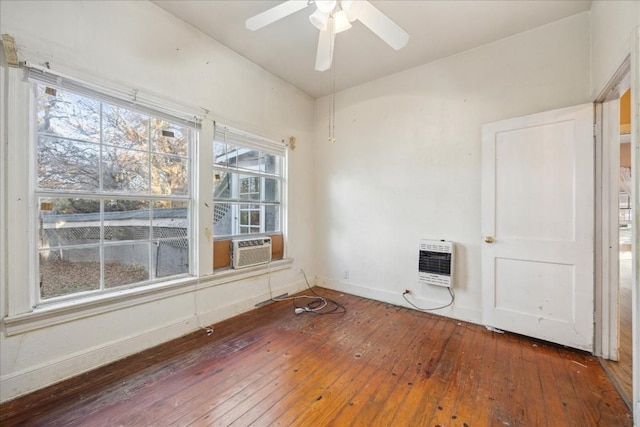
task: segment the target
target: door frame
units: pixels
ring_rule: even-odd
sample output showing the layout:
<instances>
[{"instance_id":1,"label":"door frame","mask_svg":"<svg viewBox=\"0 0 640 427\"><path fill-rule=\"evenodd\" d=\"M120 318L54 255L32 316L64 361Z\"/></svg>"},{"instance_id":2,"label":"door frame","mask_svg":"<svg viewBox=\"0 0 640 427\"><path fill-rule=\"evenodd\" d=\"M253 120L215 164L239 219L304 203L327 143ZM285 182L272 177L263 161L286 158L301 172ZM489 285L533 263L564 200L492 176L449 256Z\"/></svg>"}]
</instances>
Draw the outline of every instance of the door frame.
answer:
<instances>
[{"instance_id":1,"label":"door frame","mask_svg":"<svg viewBox=\"0 0 640 427\"><path fill-rule=\"evenodd\" d=\"M630 76L629 86L631 90L631 156L632 168L637 172L632 175L633 201L635 207L640 206L640 139L640 27L636 27L631 35L627 55L600 95L595 98L596 105L601 104L607 100L608 92L615 88L625 74L624 67L627 60L629 61L628 75ZM632 377L633 392L632 403L634 425L640 426L640 259L640 216L637 211L633 214L632 225L632 255L633 259L632 270ZM603 242L596 242L596 249L601 243L599 255L596 254L595 266L601 274L596 276L596 304L603 310L595 312L596 355L603 350L604 339L608 339L607 346L611 346L611 338L609 326L612 322L611 305L604 305L603 295L611 291L608 281L602 281L602 271L606 268L611 269L611 262L609 257L603 257ZM601 177L596 183L596 188L603 185L601 169L598 176L598 168L602 163L602 158L596 158L596 177ZM595 224L596 232L610 225L610 221L605 224L601 215ZM602 138L602 122L595 123L594 134ZM596 206L596 215L602 208L602 199ZM615 314L617 322L617 310Z\"/></svg>"},{"instance_id":2,"label":"door frame","mask_svg":"<svg viewBox=\"0 0 640 427\"><path fill-rule=\"evenodd\" d=\"M640 258L639 248L640 236L639 230L640 224L640 216L637 209L633 216L632 233L632 256L633 260L632 273L632 325L633 331L632 340L633 354L632 358L633 386L633 413L635 424L640 426ZM631 128L632 138L631 142L632 160L632 166L636 172L632 181L634 206L640 206L640 177L638 173L640 169L640 42L640 27L637 27L632 38L631 59Z\"/></svg>"},{"instance_id":3,"label":"door frame","mask_svg":"<svg viewBox=\"0 0 640 427\"><path fill-rule=\"evenodd\" d=\"M619 326L618 318L619 306L618 302L619 286L619 251L618 210L620 137L619 130L619 99L630 86L630 57L627 57L618 70L603 93L595 102L595 117L594 132L596 152L595 163L596 191L595 232L596 237L595 248L595 318L594 355L610 360L618 360Z\"/></svg>"}]
</instances>

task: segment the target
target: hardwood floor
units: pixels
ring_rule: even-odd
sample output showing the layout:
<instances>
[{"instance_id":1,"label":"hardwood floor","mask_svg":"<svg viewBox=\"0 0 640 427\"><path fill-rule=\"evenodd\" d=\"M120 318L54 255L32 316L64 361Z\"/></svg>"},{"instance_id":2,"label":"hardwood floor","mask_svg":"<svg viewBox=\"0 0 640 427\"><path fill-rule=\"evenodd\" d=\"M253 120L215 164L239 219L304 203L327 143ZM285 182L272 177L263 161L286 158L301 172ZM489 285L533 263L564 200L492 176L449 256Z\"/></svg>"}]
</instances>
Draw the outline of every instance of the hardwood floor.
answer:
<instances>
[{"instance_id":1,"label":"hardwood floor","mask_svg":"<svg viewBox=\"0 0 640 427\"><path fill-rule=\"evenodd\" d=\"M345 315L294 314L291 302L276 302L214 325L212 334L200 331L0 406L0 424L4 426L22 425L133 426L268 426L388 426L632 426L631 414L594 356L512 334L496 334L479 326L315 287L316 292L340 302L348 309Z\"/></svg>"},{"instance_id":2,"label":"hardwood floor","mask_svg":"<svg viewBox=\"0 0 640 427\"><path fill-rule=\"evenodd\" d=\"M619 391L626 403L631 409L632 395L632 303L631 288L620 288L619 295L619 305L620 311L619 316L620 320L619 329L620 333L619 340L619 356L618 361L602 360L605 369L611 378L614 385Z\"/></svg>"}]
</instances>

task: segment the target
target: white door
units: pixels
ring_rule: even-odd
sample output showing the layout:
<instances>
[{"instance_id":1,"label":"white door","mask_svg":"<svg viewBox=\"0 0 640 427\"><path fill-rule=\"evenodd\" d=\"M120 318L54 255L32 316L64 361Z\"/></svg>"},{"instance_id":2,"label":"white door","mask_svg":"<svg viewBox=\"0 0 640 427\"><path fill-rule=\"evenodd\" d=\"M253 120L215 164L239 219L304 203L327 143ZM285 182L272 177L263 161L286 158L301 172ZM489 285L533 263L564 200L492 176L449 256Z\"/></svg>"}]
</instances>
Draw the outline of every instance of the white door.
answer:
<instances>
[{"instance_id":1,"label":"white door","mask_svg":"<svg viewBox=\"0 0 640 427\"><path fill-rule=\"evenodd\" d=\"M593 104L587 104L486 124L482 130L482 162L481 243L483 317L485 325L589 351L593 349L594 275L594 169Z\"/></svg>"}]
</instances>

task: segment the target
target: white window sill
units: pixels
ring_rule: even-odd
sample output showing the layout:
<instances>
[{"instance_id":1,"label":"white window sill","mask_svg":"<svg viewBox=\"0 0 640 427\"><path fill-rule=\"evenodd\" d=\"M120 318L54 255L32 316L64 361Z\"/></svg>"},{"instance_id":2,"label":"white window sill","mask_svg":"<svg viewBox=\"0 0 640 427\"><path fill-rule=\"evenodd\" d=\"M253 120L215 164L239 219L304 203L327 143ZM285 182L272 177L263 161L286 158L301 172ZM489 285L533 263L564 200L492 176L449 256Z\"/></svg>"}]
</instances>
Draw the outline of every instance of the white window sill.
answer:
<instances>
[{"instance_id":1,"label":"white window sill","mask_svg":"<svg viewBox=\"0 0 640 427\"><path fill-rule=\"evenodd\" d=\"M217 272L209 276L183 278L167 282L118 291L106 294L57 303L47 304L35 308L30 312L4 318L2 322L7 336L17 335L63 323L143 304L162 299L207 288L266 274L290 268L293 262L292 258L272 262L267 265L263 265L237 270L230 269Z\"/></svg>"}]
</instances>

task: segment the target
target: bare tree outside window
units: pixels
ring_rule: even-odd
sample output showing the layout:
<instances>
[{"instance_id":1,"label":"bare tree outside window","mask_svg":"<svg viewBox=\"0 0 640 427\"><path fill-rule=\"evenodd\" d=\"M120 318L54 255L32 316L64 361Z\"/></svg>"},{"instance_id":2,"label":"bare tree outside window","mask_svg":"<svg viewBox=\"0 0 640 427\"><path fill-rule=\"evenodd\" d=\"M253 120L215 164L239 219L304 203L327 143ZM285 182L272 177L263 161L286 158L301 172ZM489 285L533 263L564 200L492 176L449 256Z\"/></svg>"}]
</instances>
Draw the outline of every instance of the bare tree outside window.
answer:
<instances>
[{"instance_id":1,"label":"bare tree outside window","mask_svg":"<svg viewBox=\"0 0 640 427\"><path fill-rule=\"evenodd\" d=\"M126 286L138 285L189 272L189 225L190 195L189 162L192 129L130 108L111 104L65 90L34 83L36 105L37 157L37 183L39 236L38 251L41 300Z\"/></svg>"}]
</instances>

